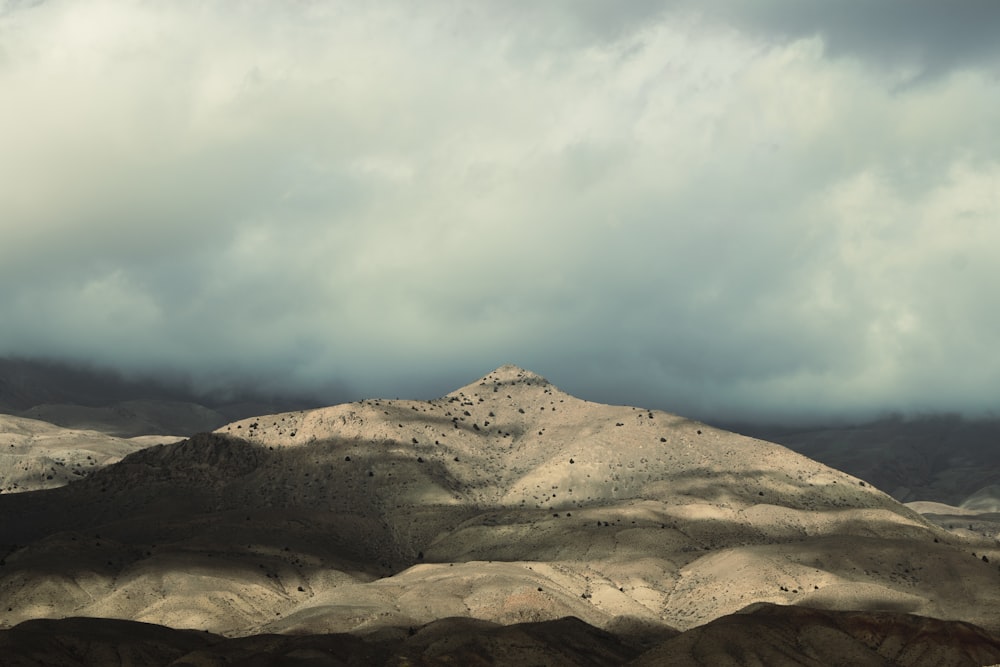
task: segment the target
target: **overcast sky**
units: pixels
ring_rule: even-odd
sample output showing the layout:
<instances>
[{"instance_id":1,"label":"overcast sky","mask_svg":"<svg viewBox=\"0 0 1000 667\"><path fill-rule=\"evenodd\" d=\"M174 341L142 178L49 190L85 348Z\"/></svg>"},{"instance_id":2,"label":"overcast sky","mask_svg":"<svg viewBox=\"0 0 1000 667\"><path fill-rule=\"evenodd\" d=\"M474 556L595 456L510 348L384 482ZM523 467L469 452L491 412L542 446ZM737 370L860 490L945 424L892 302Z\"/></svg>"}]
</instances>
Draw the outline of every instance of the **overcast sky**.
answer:
<instances>
[{"instance_id":1,"label":"overcast sky","mask_svg":"<svg viewBox=\"0 0 1000 667\"><path fill-rule=\"evenodd\" d=\"M991 0L826 1L770 0L399 2L0 1L0 355L43 356L190 377L206 389L240 381L273 390L325 390L329 396L436 397L507 362L531 368L578 397L665 409L705 419L864 416L887 410L995 411L1000 392L1000 4Z\"/></svg>"}]
</instances>

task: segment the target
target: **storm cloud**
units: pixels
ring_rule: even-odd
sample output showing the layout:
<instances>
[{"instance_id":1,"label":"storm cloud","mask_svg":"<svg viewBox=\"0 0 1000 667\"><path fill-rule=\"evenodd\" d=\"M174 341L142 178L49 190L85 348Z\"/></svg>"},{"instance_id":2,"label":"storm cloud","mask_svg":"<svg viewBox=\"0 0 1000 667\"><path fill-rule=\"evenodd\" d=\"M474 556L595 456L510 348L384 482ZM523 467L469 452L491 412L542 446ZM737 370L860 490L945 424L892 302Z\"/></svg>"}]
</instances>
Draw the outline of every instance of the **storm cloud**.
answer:
<instances>
[{"instance_id":1,"label":"storm cloud","mask_svg":"<svg viewBox=\"0 0 1000 667\"><path fill-rule=\"evenodd\" d=\"M206 391L243 382L272 390L348 388L356 395L433 397L509 361L533 369L581 397L662 408L704 418L788 418L804 415L871 415L885 410L991 412L1000 389L1000 176L998 11L991 2L929 3L710 2L624 3L377 3L49 2L0 4L0 355L41 356L193 378Z\"/></svg>"}]
</instances>

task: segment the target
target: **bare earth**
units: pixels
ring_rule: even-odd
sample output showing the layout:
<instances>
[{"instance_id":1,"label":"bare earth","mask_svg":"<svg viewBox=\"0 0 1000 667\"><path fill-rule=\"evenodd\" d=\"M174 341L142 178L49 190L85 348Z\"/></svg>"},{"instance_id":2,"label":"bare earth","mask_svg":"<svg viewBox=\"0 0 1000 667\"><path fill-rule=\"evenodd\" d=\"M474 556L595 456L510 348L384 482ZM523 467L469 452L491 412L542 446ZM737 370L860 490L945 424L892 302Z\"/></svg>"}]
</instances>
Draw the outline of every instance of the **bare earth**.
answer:
<instances>
[{"instance_id":1,"label":"bare earth","mask_svg":"<svg viewBox=\"0 0 1000 667\"><path fill-rule=\"evenodd\" d=\"M96 470L119 461L128 454L153 445L179 441L183 439L175 436L138 436L130 438L120 438L98 431L63 428L43 421L0 414L0 493L15 493L60 487L87 476Z\"/></svg>"},{"instance_id":2,"label":"bare earth","mask_svg":"<svg viewBox=\"0 0 1000 667\"><path fill-rule=\"evenodd\" d=\"M130 645L152 664L227 664L207 654L258 653L311 656L309 664L533 664L759 664L823 664L841 648L855 658L844 664L987 664L1000 661L1000 551L994 530L948 530L861 481L783 448L658 411L591 403L569 396L530 371L508 365L442 398L430 401L369 400L315 410L255 417L179 443L147 447L70 485L41 492L0 495L0 628L0 663L15 665L15 657L61 645L38 636L91 647L104 662L50 662L54 664L132 664L101 649L127 636L150 637ZM37 620L72 617L124 619L157 625L141 627L84 619L47 624ZM321 638L350 632L330 649Z\"/></svg>"}]
</instances>

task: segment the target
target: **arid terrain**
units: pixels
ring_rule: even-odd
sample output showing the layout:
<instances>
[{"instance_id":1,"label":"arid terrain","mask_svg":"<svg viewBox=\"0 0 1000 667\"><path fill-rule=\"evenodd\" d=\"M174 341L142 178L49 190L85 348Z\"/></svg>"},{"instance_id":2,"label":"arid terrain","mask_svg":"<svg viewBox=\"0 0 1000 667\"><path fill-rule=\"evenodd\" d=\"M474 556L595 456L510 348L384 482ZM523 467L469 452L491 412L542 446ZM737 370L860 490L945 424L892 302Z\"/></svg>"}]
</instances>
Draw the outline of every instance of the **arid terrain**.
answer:
<instances>
[{"instance_id":1,"label":"arid terrain","mask_svg":"<svg viewBox=\"0 0 1000 667\"><path fill-rule=\"evenodd\" d=\"M653 409L593 403L570 396L533 372L507 365L436 400L372 400L243 418L190 437L127 439L96 431L64 428L18 416L0 417L0 480L0 665L338 665L342 664L751 665L982 665L1000 663L1000 547L990 505L963 508L929 501L904 505L872 484L783 447Z\"/></svg>"}]
</instances>

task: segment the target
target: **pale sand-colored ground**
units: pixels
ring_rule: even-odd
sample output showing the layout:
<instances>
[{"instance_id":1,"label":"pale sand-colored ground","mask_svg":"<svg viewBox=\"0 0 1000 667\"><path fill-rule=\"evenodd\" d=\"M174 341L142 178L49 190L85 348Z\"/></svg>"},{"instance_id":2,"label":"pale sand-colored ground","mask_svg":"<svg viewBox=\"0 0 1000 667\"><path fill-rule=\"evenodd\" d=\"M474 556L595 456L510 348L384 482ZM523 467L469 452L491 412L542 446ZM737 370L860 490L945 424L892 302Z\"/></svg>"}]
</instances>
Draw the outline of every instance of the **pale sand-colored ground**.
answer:
<instances>
[{"instance_id":1,"label":"pale sand-colored ground","mask_svg":"<svg viewBox=\"0 0 1000 667\"><path fill-rule=\"evenodd\" d=\"M982 505L976 502L963 503L963 506L957 507L942 503L917 501L905 504L910 508L918 512L928 521L965 540L984 543L988 545L1000 542L1000 513L989 504Z\"/></svg>"},{"instance_id":2,"label":"pale sand-colored ground","mask_svg":"<svg viewBox=\"0 0 1000 667\"><path fill-rule=\"evenodd\" d=\"M203 436L181 444L143 450L77 484L39 496L2 498L15 520L5 528L12 544L0 574L0 623L7 627L30 618L78 615L124 618L235 635L265 632L383 632L455 616L507 624L572 616L604 629L625 622L686 630L759 602L799 604L828 609L890 610L967 621L1000 630L1000 549L991 535L949 533L870 485L772 444L730 433L659 411L591 403L571 397L527 370L507 366L434 401L369 400L327 408L241 420L218 431L246 442Z\"/></svg>"},{"instance_id":3,"label":"pale sand-colored ground","mask_svg":"<svg viewBox=\"0 0 1000 667\"><path fill-rule=\"evenodd\" d=\"M130 438L118 438L99 431L62 428L43 421L0 414L0 493L16 493L58 487L87 476L95 470L119 461L128 454L153 445L179 441L178 436L142 436Z\"/></svg>"}]
</instances>

